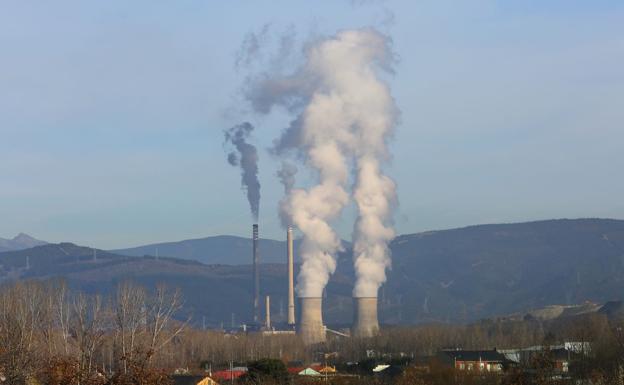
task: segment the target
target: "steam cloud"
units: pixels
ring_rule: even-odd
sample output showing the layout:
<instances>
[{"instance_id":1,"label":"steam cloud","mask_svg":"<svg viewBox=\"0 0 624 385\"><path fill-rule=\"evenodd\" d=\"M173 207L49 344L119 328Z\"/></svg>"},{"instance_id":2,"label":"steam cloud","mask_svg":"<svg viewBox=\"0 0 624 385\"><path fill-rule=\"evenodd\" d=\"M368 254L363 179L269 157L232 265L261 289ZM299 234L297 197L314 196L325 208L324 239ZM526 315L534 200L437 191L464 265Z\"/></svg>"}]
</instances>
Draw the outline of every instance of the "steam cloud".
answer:
<instances>
[{"instance_id":1,"label":"steam cloud","mask_svg":"<svg viewBox=\"0 0 624 385\"><path fill-rule=\"evenodd\" d=\"M357 204L359 213L354 230L354 265L357 278L353 293L355 297L377 297L378 288L386 281L385 269L391 266L390 254L388 244L395 236L394 230L388 223L390 219L392 204L396 201L395 190L395 183L381 172L378 159L367 154L358 158L357 162L358 166L357 182L354 192L354 197Z\"/></svg>"},{"instance_id":2,"label":"steam cloud","mask_svg":"<svg viewBox=\"0 0 624 385\"><path fill-rule=\"evenodd\" d=\"M280 207L279 214L282 226L286 228L292 225L292 219L289 213L284 210L285 205L288 198L294 186L296 179L296 174L298 170L296 165L289 161L283 159L281 167L277 172L276 175L280 180L284 188L284 197L280 201Z\"/></svg>"},{"instance_id":3,"label":"steam cloud","mask_svg":"<svg viewBox=\"0 0 624 385\"><path fill-rule=\"evenodd\" d=\"M387 242L394 237L394 230L388 225L395 196L395 183L381 172L381 162L387 158L386 141L396 123L398 112L387 86L379 77L382 71L390 71L393 59L389 39L373 29L345 30L332 37L306 45L304 63L292 74L287 76L264 74L247 93L256 112L269 113L274 106L281 106L297 115L275 144L274 154L294 152L318 173L318 184L308 189L286 188L287 194L281 204L281 210L303 233L301 256L303 262L298 277L297 290L300 297L320 297L336 265L335 255L342 248L340 239L330 224L350 201L347 185L352 172L355 179L353 194L359 213L354 229L354 260L357 276L354 295L376 297L378 288L385 280L385 270L390 264ZM283 178L287 187L290 179Z\"/></svg>"},{"instance_id":4,"label":"steam cloud","mask_svg":"<svg viewBox=\"0 0 624 385\"><path fill-rule=\"evenodd\" d=\"M231 151L227 156L228 163L233 166L240 166L241 170L241 185L246 192L254 222L258 222L259 213L260 191L260 184L258 178L258 156L256 147L246 142L254 128L250 123L245 122L224 131L225 139L226 143L230 143L235 147L235 151Z\"/></svg>"}]
</instances>

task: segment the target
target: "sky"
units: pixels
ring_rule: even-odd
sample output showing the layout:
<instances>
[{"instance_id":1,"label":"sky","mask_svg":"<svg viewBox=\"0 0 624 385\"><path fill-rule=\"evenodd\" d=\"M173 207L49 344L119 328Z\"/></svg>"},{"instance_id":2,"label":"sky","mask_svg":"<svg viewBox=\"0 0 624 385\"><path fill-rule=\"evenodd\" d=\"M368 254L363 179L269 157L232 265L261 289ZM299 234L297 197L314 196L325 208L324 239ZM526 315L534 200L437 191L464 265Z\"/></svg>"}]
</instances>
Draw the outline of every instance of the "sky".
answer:
<instances>
[{"instance_id":1,"label":"sky","mask_svg":"<svg viewBox=\"0 0 624 385\"><path fill-rule=\"evenodd\" d=\"M290 119L280 111L266 117L252 114L240 92L248 75L270 63L272 43L250 65L236 65L245 38L266 31L272 39L292 35L297 47L313 39L346 29L372 27L391 37L396 58L393 75L386 78L402 115L391 145L392 158L384 170L397 182L399 203L393 218L398 234L487 223L514 222L554 218L603 217L624 219L624 4L620 1L543 0L475 1L420 0L228 1L134 1L112 0L104 2L7 0L0 3L0 237L8 238L22 231L51 242L68 241L101 248L115 248L223 234L249 236L252 220L240 182L240 172L227 163L222 131L245 120L257 126L252 141L259 147L261 193L260 226L263 237L284 238L276 209L283 190L275 175L279 162L267 150ZM351 206L334 225L345 239L351 238L355 210ZM299 181L304 187L313 177Z\"/></svg>"}]
</instances>

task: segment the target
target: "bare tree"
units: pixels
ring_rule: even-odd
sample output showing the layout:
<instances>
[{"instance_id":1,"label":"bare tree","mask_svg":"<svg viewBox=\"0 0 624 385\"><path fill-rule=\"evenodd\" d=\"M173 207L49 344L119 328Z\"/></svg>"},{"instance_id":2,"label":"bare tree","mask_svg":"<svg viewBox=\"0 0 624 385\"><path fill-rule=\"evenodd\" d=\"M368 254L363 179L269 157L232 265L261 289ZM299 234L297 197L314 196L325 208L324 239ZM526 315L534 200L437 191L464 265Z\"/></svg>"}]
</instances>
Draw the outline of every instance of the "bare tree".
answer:
<instances>
[{"instance_id":1,"label":"bare tree","mask_svg":"<svg viewBox=\"0 0 624 385\"><path fill-rule=\"evenodd\" d=\"M116 295L115 310L115 317L116 335L121 353L120 361L121 361L124 373L128 372L129 362L133 362L135 357L135 351L138 341L141 326L145 324L145 306L146 294L143 288L136 286L129 282L124 282L118 286Z\"/></svg>"},{"instance_id":2,"label":"bare tree","mask_svg":"<svg viewBox=\"0 0 624 385\"><path fill-rule=\"evenodd\" d=\"M179 290L170 291L163 285L158 285L156 291L155 296L148 301L146 316L147 318L148 346L147 365L151 362L152 357L181 333L185 327L188 321L172 323L175 313L179 312L183 305L181 294Z\"/></svg>"},{"instance_id":3,"label":"bare tree","mask_svg":"<svg viewBox=\"0 0 624 385\"><path fill-rule=\"evenodd\" d=\"M72 306L71 331L72 337L75 341L78 352L78 360L81 373L91 374L93 371L93 361L95 353L102 343L104 337L106 322L106 312L102 304L102 300L100 296L89 297L82 293L78 293L74 298Z\"/></svg>"},{"instance_id":4,"label":"bare tree","mask_svg":"<svg viewBox=\"0 0 624 385\"><path fill-rule=\"evenodd\" d=\"M40 285L30 282L16 284L3 290L0 294L0 307L2 311L0 317L0 368L9 384L21 384L34 374L36 358L39 352L37 348L38 340L37 335L42 318L42 291Z\"/></svg>"},{"instance_id":5,"label":"bare tree","mask_svg":"<svg viewBox=\"0 0 624 385\"><path fill-rule=\"evenodd\" d=\"M66 356L69 354L69 344L70 312L68 298L68 290L65 282L60 282L57 289L54 292L53 302L55 305L55 318L61 335L63 350Z\"/></svg>"}]
</instances>

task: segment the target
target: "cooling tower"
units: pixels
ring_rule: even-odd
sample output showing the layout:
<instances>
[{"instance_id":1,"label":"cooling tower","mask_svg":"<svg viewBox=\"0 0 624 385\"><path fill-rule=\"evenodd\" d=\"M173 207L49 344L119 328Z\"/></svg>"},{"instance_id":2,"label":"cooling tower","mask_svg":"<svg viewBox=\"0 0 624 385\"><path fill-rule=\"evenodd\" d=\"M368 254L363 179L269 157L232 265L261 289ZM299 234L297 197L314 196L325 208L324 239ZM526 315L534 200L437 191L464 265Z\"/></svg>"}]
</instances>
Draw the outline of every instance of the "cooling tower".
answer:
<instances>
[{"instance_id":1,"label":"cooling tower","mask_svg":"<svg viewBox=\"0 0 624 385\"><path fill-rule=\"evenodd\" d=\"M322 319L322 298L318 297L300 297L300 313L299 324L297 330L297 334L301 336L304 344L309 345L324 342L326 335Z\"/></svg>"},{"instance_id":2,"label":"cooling tower","mask_svg":"<svg viewBox=\"0 0 624 385\"><path fill-rule=\"evenodd\" d=\"M355 337L371 337L377 335L379 331L379 327L377 315L377 297L362 297L360 298L354 298L354 322L352 328L352 335Z\"/></svg>"},{"instance_id":3,"label":"cooling tower","mask_svg":"<svg viewBox=\"0 0 624 385\"><path fill-rule=\"evenodd\" d=\"M288 277L288 325L293 326L295 325L295 314L294 291L294 262L293 245L292 228L290 225L287 230L287 255Z\"/></svg>"},{"instance_id":4,"label":"cooling tower","mask_svg":"<svg viewBox=\"0 0 624 385\"><path fill-rule=\"evenodd\" d=\"M259 244L258 235L258 224L253 224L253 251L252 249L253 257L253 274L254 286L253 309L253 319L254 323L258 323L260 316L259 302L260 290L259 263L258 242Z\"/></svg>"}]
</instances>

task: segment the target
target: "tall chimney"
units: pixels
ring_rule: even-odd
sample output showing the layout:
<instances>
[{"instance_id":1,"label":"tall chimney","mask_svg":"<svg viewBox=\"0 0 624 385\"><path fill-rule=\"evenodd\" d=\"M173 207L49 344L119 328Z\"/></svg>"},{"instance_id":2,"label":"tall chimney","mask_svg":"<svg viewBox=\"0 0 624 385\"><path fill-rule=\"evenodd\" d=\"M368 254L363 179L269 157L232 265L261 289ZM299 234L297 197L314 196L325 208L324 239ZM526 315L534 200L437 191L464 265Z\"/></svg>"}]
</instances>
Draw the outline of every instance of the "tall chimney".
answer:
<instances>
[{"instance_id":1,"label":"tall chimney","mask_svg":"<svg viewBox=\"0 0 624 385\"><path fill-rule=\"evenodd\" d=\"M379 333L379 327L377 315L377 297L361 297L359 298L354 298L354 322L352 328L352 335L355 337L362 337L360 338L373 337Z\"/></svg>"},{"instance_id":2,"label":"tall chimney","mask_svg":"<svg viewBox=\"0 0 624 385\"><path fill-rule=\"evenodd\" d=\"M266 329L269 330L271 329L271 324L270 305L270 296L267 295L265 298L265 304L266 308L265 313L266 317L265 322Z\"/></svg>"},{"instance_id":3,"label":"tall chimney","mask_svg":"<svg viewBox=\"0 0 624 385\"><path fill-rule=\"evenodd\" d=\"M309 345L324 342L326 337L325 327L322 320L322 298L318 297L300 297L300 306L301 312L299 320L299 325L297 330L297 334L300 335L305 345Z\"/></svg>"},{"instance_id":4,"label":"tall chimney","mask_svg":"<svg viewBox=\"0 0 624 385\"><path fill-rule=\"evenodd\" d=\"M258 224L253 224L253 238L253 272L254 286L253 309L253 319L255 323L258 323L260 318L259 300L260 292L259 262L258 243L259 243L258 236Z\"/></svg>"},{"instance_id":5,"label":"tall chimney","mask_svg":"<svg viewBox=\"0 0 624 385\"><path fill-rule=\"evenodd\" d=\"M288 276L288 325L293 326L295 325L295 314L294 291L294 263L293 244L292 227L288 225L287 234L287 254Z\"/></svg>"}]
</instances>

